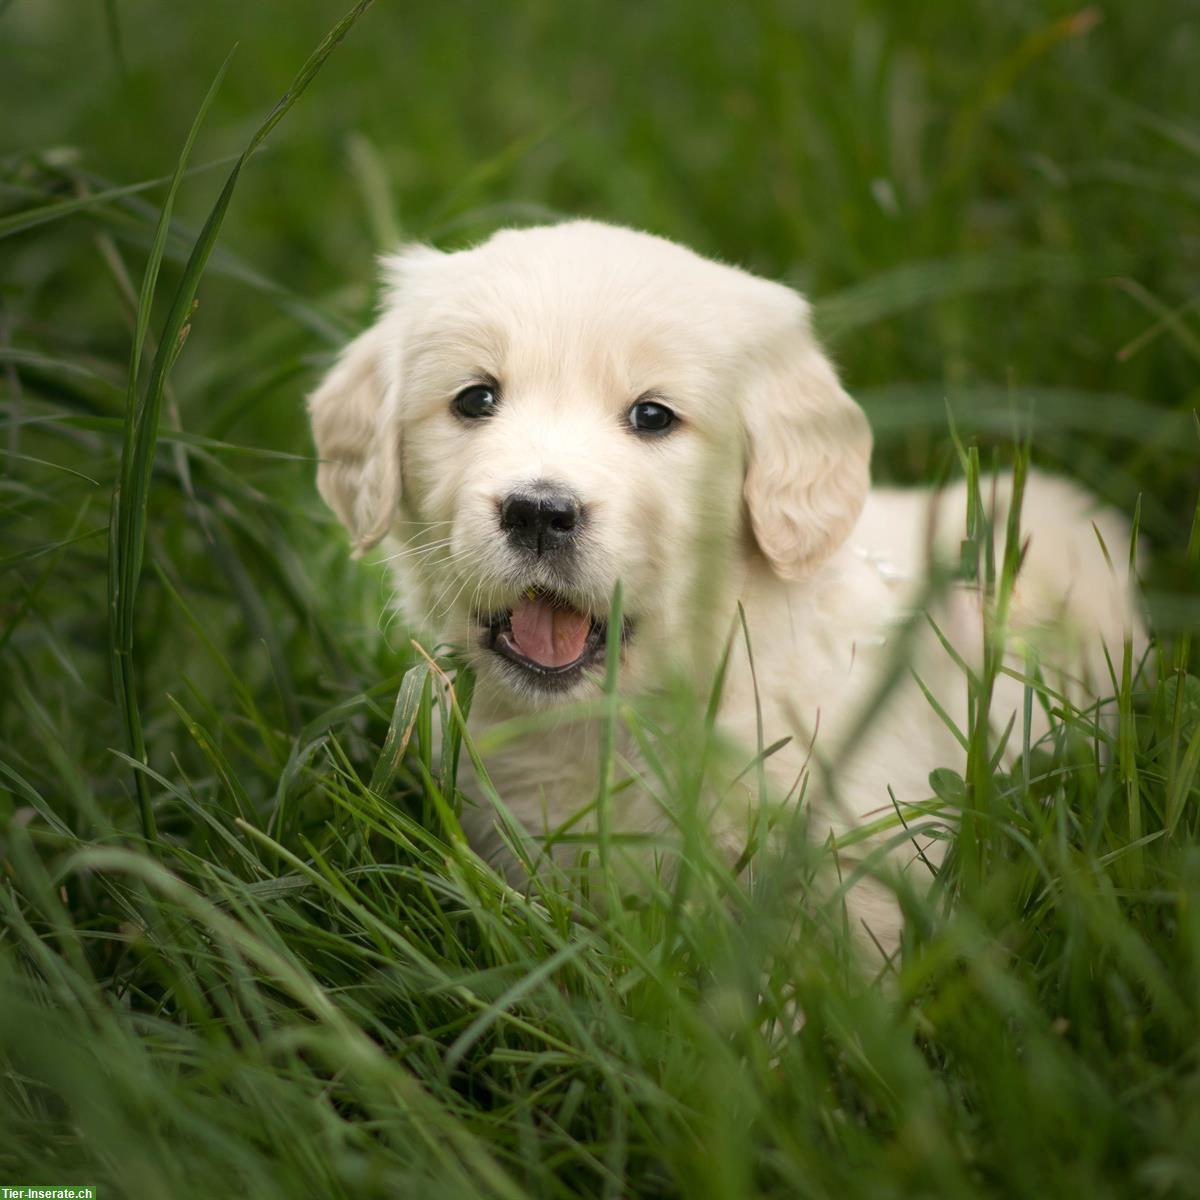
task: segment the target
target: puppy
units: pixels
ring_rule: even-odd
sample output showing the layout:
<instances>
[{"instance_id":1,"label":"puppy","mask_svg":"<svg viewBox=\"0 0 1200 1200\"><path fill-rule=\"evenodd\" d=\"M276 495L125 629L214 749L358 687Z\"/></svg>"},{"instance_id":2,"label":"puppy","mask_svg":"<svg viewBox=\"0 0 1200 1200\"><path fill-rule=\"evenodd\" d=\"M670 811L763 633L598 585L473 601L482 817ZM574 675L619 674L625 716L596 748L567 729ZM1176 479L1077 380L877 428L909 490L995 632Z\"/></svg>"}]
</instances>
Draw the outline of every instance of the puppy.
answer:
<instances>
[{"instance_id":1,"label":"puppy","mask_svg":"<svg viewBox=\"0 0 1200 1200\"><path fill-rule=\"evenodd\" d=\"M717 718L745 765L758 746L791 739L761 764L773 802L786 810L802 794L816 835L842 840L858 825L930 796L930 771L962 762L960 739L922 693L918 678L960 731L966 727L966 683L958 657L977 663L985 608L979 589L961 584L941 595L927 588L940 563L958 558L967 504L962 484L939 494L870 488L871 430L812 335L808 304L794 291L647 234L587 221L500 232L479 246L449 254L415 245L383 259L386 289L379 320L348 347L308 403L320 462L317 485L361 552L386 540L396 570L403 621L438 644L456 644L477 675L470 727L477 737L507 719L542 711L547 720L489 756L487 773L506 807L536 843L593 830L601 733L596 719L566 719L599 691L607 643L619 646L619 687L627 695L647 694L678 678L706 696L741 605L749 637L732 639ZM1122 564L1128 528L1068 483L1033 473L1022 506L1023 560L1006 619L1025 647L1040 642L1077 703L1108 684L1104 645L1117 663L1124 635L1136 628L1124 568L1109 565L1095 532ZM748 844L758 801L754 772L721 782L705 812L712 838L735 863ZM646 786L613 792L612 830L669 842L677 820ZM886 950L895 945L899 917L884 890L866 883L849 897L853 915ZM463 823L478 851L520 875L480 790ZM1023 701L1020 681L1001 677L992 710L999 729ZM1002 546L1009 485L990 480L985 490ZM616 585L624 598L620 629L608 628ZM618 733L618 753L637 767L637 746ZM940 638L914 612L931 603ZM842 862L843 872L866 853L861 843ZM894 671L897 653L912 670Z\"/></svg>"}]
</instances>

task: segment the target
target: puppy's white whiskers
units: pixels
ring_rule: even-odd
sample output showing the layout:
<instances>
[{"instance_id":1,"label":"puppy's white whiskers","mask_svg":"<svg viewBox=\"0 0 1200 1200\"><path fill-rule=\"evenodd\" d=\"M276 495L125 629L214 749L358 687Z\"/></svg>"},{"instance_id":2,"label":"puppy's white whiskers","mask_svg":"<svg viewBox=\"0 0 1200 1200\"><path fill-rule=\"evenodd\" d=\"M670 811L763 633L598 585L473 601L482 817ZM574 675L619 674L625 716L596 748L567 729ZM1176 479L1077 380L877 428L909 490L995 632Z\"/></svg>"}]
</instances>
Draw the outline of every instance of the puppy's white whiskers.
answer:
<instances>
[{"instance_id":1,"label":"puppy's white whiskers","mask_svg":"<svg viewBox=\"0 0 1200 1200\"><path fill-rule=\"evenodd\" d=\"M462 581L452 598L443 607L440 603L441 598L445 596L449 589L445 589L439 599L439 603L436 611L438 618L448 616L460 596L465 589L471 582L470 576L466 576Z\"/></svg>"},{"instance_id":2,"label":"puppy's white whiskers","mask_svg":"<svg viewBox=\"0 0 1200 1200\"><path fill-rule=\"evenodd\" d=\"M453 542L453 538L445 538L432 542L428 542L413 546L408 542L404 543L399 550L392 554L373 560L371 565L380 565L398 560L409 556L425 554L450 546Z\"/></svg>"}]
</instances>

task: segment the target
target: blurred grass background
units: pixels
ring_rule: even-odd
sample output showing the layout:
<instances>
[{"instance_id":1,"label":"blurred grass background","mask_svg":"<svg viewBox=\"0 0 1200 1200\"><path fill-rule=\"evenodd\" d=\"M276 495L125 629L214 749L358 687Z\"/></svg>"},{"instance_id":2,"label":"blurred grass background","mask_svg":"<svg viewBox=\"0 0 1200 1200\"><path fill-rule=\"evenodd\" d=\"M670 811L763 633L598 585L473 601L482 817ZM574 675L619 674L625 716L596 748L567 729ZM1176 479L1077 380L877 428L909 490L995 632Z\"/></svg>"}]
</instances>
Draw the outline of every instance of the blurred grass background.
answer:
<instances>
[{"instance_id":1,"label":"blurred grass background","mask_svg":"<svg viewBox=\"0 0 1200 1200\"><path fill-rule=\"evenodd\" d=\"M137 607L136 676L164 860L141 851L106 874L71 857L138 842L137 803L110 674L105 554L136 299L165 186L151 187L0 238L0 376L5 454L0 484L0 815L4 856L2 1175L96 1177L114 1194L206 1195L234 1181L251 1195L667 1195L1196 1194L1196 944L1182 916L1195 899L1196 697L1184 675L1139 697L1136 762L1087 771L1063 742L1052 786L1008 790L1060 805L1061 828L1025 811L1053 903L1029 883L1030 858L944 930L926 910L921 935L941 947L895 999L865 990L817 949L786 948L780 919L731 929L721 916L653 913L634 931L573 930L563 900L520 905L458 853L433 811L390 806L360 781L371 777L409 651L379 617L388 588L380 573L354 565L316 494L302 397L329 356L370 315L374 255L405 237L458 246L503 224L582 214L650 229L805 289L849 385L875 422L879 477L927 481L952 462L946 412L985 452L1032 428L1035 462L1072 474L1128 512L1140 495L1160 674L1187 667L1198 614L1194 516L1200 455L1200 13L1192 3L746 3L404 5L378 0L242 174L169 387L149 494L146 561ZM8 0L0 15L0 217L169 175L203 95L232 45L238 48L199 135L192 167L180 190L150 331L153 336L230 165L342 6ZM759 1035L782 1012L756 993L763 962L782 962L810 1019L803 1039L781 1052ZM1132 774L1156 842L1135 872L1122 810ZM203 914L158 874L168 868L203 897ZM269 831L266 846L234 821Z\"/></svg>"}]
</instances>

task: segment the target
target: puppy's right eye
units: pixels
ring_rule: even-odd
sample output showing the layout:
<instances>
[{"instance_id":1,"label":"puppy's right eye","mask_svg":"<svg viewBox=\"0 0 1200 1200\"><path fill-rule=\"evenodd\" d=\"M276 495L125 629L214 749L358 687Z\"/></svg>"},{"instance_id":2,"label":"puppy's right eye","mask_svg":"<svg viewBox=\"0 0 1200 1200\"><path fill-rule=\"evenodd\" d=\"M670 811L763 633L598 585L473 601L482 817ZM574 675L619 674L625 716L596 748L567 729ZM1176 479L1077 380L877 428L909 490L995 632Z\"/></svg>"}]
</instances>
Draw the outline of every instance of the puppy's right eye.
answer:
<instances>
[{"instance_id":1,"label":"puppy's right eye","mask_svg":"<svg viewBox=\"0 0 1200 1200\"><path fill-rule=\"evenodd\" d=\"M498 401L495 387L491 385L474 385L463 390L456 395L452 403L452 410L461 417L473 420L492 416L497 407Z\"/></svg>"}]
</instances>

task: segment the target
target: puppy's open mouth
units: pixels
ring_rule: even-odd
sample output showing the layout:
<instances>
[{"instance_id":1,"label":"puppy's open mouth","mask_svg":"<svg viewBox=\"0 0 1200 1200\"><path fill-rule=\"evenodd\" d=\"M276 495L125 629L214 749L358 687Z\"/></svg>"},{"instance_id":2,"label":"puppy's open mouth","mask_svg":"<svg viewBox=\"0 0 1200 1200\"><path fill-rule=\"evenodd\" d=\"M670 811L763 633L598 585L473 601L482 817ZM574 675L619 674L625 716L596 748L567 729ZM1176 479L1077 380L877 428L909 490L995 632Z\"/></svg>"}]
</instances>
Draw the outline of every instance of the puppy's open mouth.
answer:
<instances>
[{"instance_id":1,"label":"puppy's open mouth","mask_svg":"<svg viewBox=\"0 0 1200 1200\"><path fill-rule=\"evenodd\" d=\"M578 609L567 599L555 593L531 587L512 608L485 617L483 645L520 670L537 686L552 689L567 688L578 680L585 669L603 662L608 636L608 622ZM625 621L622 631L622 644L628 634L630 625Z\"/></svg>"}]
</instances>

